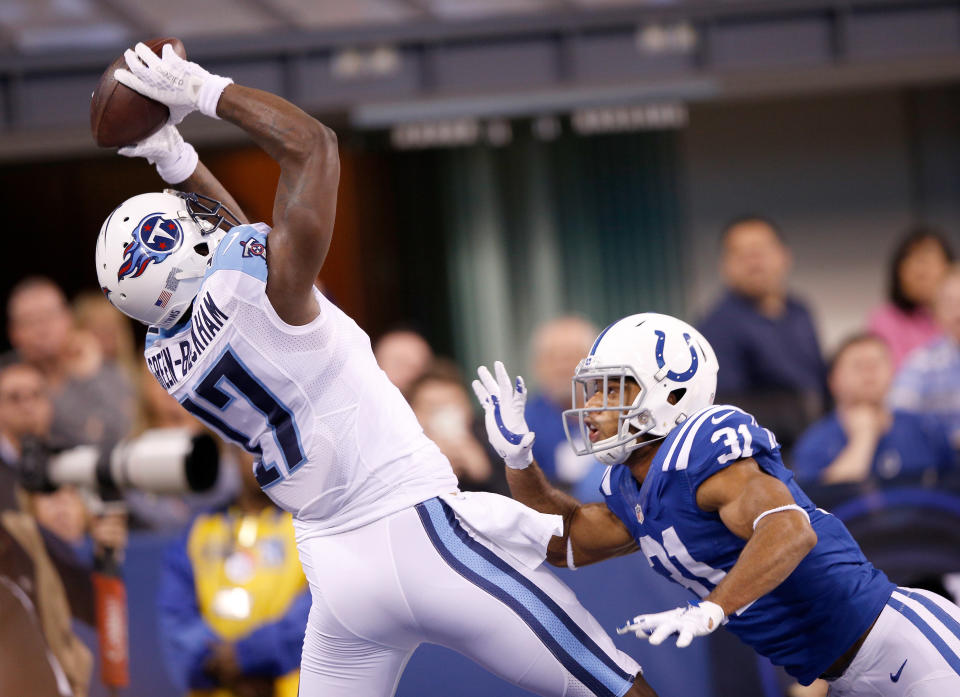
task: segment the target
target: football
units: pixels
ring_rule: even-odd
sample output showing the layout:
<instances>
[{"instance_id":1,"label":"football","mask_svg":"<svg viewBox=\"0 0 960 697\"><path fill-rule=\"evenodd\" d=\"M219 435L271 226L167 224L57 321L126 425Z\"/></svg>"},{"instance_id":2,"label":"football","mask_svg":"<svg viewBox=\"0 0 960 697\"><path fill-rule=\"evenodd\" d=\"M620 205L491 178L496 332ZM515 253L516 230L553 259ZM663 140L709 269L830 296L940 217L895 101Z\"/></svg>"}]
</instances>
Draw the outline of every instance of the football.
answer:
<instances>
[{"instance_id":1,"label":"football","mask_svg":"<svg viewBox=\"0 0 960 697\"><path fill-rule=\"evenodd\" d=\"M165 105L141 95L114 79L114 70L127 67L122 54L102 74L91 97L90 116L91 132L96 143L101 147L120 147L137 143L160 129L169 117L169 110ZM162 46L169 43L180 57L186 58L183 42L175 38L155 38L143 42L157 54L161 54Z\"/></svg>"}]
</instances>

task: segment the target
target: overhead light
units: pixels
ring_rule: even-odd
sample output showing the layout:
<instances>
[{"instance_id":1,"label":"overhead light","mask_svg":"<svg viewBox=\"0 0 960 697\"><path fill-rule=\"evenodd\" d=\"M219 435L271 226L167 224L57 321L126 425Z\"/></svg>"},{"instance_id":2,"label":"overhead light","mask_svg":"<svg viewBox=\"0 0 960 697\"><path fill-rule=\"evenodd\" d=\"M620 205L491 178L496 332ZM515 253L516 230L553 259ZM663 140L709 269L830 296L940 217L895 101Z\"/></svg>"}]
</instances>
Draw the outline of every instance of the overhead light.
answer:
<instances>
[{"instance_id":1,"label":"overhead light","mask_svg":"<svg viewBox=\"0 0 960 697\"><path fill-rule=\"evenodd\" d=\"M471 145L478 141L480 134L480 123L475 119L466 118L460 119L429 121L401 124L394 126L391 130L390 138L393 146L399 149L414 149Z\"/></svg>"},{"instance_id":2,"label":"overhead light","mask_svg":"<svg viewBox=\"0 0 960 697\"><path fill-rule=\"evenodd\" d=\"M549 141L554 140L561 134L561 125L560 121L556 116L540 116L533 120L531 124L531 131L536 138L543 141Z\"/></svg>"},{"instance_id":3,"label":"overhead light","mask_svg":"<svg viewBox=\"0 0 960 697\"><path fill-rule=\"evenodd\" d=\"M637 50L642 53L651 55L666 54L689 54L694 50L698 42L698 34L696 29L690 22L684 21L671 24L648 24L637 28L635 41Z\"/></svg>"},{"instance_id":4,"label":"overhead light","mask_svg":"<svg viewBox=\"0 0 960 697\"><path fill-rule=\"evenodd\" d=\"M501 147L509 144L512 140L512 129L509 121L502 119L495 119L487 122L485 129L485 134L487 142L494 147Z\"/></svg>"},{"instance_id":5,"label":"overhead light","mask_svg":"<svg viewBox=\"0 0 960 697\"><path fill-rule=\"evenodd\" d=\"M331 73L335 78L346 81L351 80L377 78L391 75L399 72L401 65L401 58L398 50L394 46L382 45L381 46L362 48L352 47L340 50L334 53L331 63Z\"/></svg>"},{"instance_id":6,"label":"overhead light","mask_svg":"<svg viewBox=\"0 0 960 697\"><path fill-rule=\"evenodd\" d=\"M642 130L661 130L683 128L688 122L688 111L683 103L661 103L629 106L584 108L574 111L571 118L573 129L581 135Z\"/></svg>"}]
</instances>

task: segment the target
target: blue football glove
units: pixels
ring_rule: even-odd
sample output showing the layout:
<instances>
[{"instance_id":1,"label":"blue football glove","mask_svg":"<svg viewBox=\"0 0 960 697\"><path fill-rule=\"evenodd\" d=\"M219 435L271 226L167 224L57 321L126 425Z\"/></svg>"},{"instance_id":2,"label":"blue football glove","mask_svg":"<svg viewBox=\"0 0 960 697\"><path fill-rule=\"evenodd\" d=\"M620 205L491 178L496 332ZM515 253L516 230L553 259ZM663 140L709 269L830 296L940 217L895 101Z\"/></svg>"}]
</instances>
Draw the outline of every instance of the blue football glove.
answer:
<instances>
[{"instance_id":1,"label":"blue football glove","mask_svg":"<svg viewBox=\"0 0 960 697\"><path fill-rule=\"evenodd\" d=\"M485 424L490 444L504 460L507 466L514 469L525 469L533 461L532 446L536 437L525 422L524 413L527 394L522 377L518 376L514 384L501 361L497 361L494 365L496 380L485 366L478 367L479 380L473 380L472 387L485 412Z\"/></svg>"}]
</instances>

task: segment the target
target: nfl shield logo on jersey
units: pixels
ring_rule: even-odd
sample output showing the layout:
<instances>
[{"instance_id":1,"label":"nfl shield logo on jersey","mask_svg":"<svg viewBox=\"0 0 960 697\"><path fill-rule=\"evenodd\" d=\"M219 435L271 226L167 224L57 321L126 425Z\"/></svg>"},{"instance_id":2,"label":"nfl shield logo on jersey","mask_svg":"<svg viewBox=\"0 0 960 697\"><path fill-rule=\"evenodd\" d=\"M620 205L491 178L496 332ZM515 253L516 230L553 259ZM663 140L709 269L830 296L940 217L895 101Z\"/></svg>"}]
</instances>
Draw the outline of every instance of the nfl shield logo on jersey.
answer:
<instances>
[{"instance_id":1,"label":"nfl shield logo on jersey","mask_svg":"<svg viewBox=\"0 0 960 697\"><path fill-rule=\"evenodd\" d=\"M641 504L635 504L635 513L637 521L642 524L644 520Z\"/></svg>"}]
</instances>

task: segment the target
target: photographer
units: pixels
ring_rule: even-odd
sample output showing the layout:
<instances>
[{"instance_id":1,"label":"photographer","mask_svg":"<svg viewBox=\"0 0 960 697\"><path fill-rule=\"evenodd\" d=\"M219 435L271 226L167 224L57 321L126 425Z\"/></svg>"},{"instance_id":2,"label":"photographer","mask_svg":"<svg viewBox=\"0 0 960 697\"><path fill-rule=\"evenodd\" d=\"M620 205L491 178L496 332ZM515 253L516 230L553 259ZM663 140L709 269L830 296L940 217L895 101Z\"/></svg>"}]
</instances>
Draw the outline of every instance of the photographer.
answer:
<instances>
[{"instance_id":1,"label":"photographer","mask_svg":"<svg viewBox=\"0 0 960 697\"><path fill-rule=\"evenodd\" d=\"M0 370L0 518L0 606L5 616L14 618L0 629L0 695L87 695L91 670L91 654L69 627L71 614L88 624L94 625L94 595L90 567L79 560L70 540L60 537L75 527L70 521L76 519L75 503L65 504L72 510L65 515L44 494L28 493L19 485L17 466L25 438L45 438L49 433L53 410L43 374L28 364L14 363ZM115 514L93 520L89 531L97 555L109 549L121 552L127 541L124 517ZM54 532L45 528L43 520L36 519L33 510L43 515ZM68 491L57 503L71 500Z\"/></svg>"}]
</instances>

